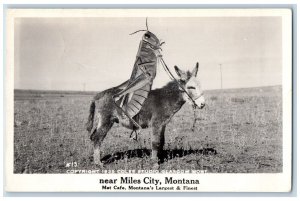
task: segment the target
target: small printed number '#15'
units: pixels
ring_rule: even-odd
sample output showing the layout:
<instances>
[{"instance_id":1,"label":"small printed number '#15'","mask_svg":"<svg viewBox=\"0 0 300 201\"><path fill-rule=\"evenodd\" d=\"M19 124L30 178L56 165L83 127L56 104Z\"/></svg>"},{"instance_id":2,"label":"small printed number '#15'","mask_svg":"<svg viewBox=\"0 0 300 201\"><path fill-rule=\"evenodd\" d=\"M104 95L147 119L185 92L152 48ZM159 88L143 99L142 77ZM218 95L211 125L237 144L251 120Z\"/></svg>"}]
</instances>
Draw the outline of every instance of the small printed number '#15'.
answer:
<instances>
[{"instance_id":1,"label":"small printed number '#15'","mask_svg":"<svg viewBox=\"0 0 300 201\"><path fill-rule=\"evenodd\" d=\"M77 162L69 162L71 163L66 163L65 167L77 167L78 166Z\"/></svg>"}]
</instances>

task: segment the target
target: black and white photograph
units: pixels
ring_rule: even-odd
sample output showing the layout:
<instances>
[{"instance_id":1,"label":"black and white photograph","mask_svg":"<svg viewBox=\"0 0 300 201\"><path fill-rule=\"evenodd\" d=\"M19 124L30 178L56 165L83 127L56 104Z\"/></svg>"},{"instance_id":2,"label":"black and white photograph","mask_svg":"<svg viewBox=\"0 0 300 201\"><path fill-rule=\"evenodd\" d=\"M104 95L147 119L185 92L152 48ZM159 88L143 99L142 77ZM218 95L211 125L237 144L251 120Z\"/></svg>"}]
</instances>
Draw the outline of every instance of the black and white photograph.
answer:
<instances>
[{"instance_id":1,"label":"black and white photograph","mask_svg":"<svg viewBox=\"0 0 300 201\"><path fill-rule=\"evenodd\" d=\"M291 159L291 47L291 13L288 9L260 10L253 11L217 9L213 11L207 10L108 10L74 11L52 9L43 11L33 9L20 12L13 10L9 14L8 31L12 31L8 39L9 62L6 66L8 77L7 92L9 105L6 138L8 143L6 172L15 177L24 176L28 179L45 175L56 178L82 175L95 178L99 191L199 191L210 189L200 177L239 175L259 177L285 174L282 184L274 178L274 187L261 187L263 191L289 191ZM239 189L224 186L224 191L234 191ZM84 183L78 180L77 187L81 183L83 191L87 191ZM22 187L14 188L13 183L9 182L11 191ZM246 192L248 187L240 187ZM259 191L257 184L254 191Z\"/></svg>"}]
</instances>

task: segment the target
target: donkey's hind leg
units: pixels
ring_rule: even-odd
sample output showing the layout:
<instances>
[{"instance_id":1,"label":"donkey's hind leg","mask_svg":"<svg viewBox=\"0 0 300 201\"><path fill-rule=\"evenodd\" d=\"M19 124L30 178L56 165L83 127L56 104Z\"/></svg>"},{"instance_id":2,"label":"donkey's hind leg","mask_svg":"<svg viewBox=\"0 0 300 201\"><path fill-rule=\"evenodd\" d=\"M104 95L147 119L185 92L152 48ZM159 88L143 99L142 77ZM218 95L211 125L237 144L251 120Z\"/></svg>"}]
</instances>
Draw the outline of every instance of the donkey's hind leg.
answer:
<instances>
[{"instance_id":1,"label":"donkey's hind leg","mask_svg":"<svg viewBox=\"0 0 300 201\"><path fill-rule=\"evenodd\" d=\"M110 130L113 125L114 122L109 118L101 118L101 117L98 113L98 119L97 117L98 122L97 123L97 127L92 134L90 138L92 140L94 148L93 159L94 157L94 163L101 166L102 164L100 160L100 147L109 130Z\"/></svg>"}]
</instances>

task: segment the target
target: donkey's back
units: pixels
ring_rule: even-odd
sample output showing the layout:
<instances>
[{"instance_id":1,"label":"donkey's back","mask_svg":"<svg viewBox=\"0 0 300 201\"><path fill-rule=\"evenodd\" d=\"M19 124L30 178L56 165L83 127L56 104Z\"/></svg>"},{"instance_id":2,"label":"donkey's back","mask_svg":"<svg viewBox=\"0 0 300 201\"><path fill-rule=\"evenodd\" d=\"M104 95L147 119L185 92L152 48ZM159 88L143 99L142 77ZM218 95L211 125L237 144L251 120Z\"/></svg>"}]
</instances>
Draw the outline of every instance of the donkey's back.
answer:
<instances>
[{"instance_id":1,"label":"donkey's back","mask_svg":"<svg viewBox=\"0 0 300 201\"><path fill-rule=\"evenodd\" d=\"M178 92L178 85L174 82L170 82L169 84L162 88L150 91L149 95L142 108L140 112L135 116L133 118L142 128L146 128L154 126L159 126L167 123L170 119L181 107L185 101L181 98ZM115 87L111 88L96 94L91 103L90 108L90 112L87 125L87 130L92 133L97 127L99 123L99 118L101 118L101 123L111 123L119 123L123 126L130 129L135 129L133 123L126 117L121 114L114 102L112 96L121 90L120 86ZM96 116L98 119L95 121Z\"/></svg>"}]
</instances>

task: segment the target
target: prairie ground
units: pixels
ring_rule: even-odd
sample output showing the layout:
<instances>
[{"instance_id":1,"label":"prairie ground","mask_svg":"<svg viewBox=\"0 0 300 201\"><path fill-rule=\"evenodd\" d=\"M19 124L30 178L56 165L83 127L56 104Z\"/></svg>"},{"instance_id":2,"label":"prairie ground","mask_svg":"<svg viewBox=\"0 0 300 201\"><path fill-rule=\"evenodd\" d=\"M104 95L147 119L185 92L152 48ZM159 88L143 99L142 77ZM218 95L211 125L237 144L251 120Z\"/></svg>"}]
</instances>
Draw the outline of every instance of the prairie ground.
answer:
<instances>
[{"instance_id":1,"label":"prairie ground","mask_svg":"<svg viewBox=\"0 0 300 201\"><path fill-rule=\"evenodd\" d=\"M282 103L281 86L268 87L241 89L215 90L205 92L206 108L196 111L196 124L193 130L194 114L192 107L186 104L175 115L166 128L166 143L164 148L166 153L165 162L160 164L160 170L205 170L216 173L267 173L282 172ZM91 155L92 147L85 125L89 110L89 104L94 94L89 93L27 91L15 90L14 111L14 173L66 173L67 170L76 169L94 170L100 168L93 164ZM150 160L151 140L151 128L143 130L137 142L129 138L130 130L115 124L104 140L101 151L105 165L102 169L111 170L151 170L154 162Z\"/></svg>"}]
</instances>

